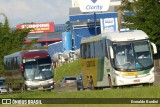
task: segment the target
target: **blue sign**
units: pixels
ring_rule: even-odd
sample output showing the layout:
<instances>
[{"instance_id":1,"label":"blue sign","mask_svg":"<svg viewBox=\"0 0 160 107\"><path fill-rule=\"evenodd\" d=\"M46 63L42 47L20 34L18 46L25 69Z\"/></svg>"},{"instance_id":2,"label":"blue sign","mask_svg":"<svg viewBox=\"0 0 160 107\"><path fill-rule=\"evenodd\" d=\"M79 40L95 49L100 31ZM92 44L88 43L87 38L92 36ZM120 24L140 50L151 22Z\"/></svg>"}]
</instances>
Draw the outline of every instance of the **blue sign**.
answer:
<instances>
[{"instance_id":1,"label":"blue sign","mask_svg":"<svg viewBox=\"0 0 160 107\"><path fill-rule=\"evenodd\" d=\"M110 32L118 31L118 25L117 18L104 18L106 19L101 19L101 33Z\"/></svg>"}]
</instances>

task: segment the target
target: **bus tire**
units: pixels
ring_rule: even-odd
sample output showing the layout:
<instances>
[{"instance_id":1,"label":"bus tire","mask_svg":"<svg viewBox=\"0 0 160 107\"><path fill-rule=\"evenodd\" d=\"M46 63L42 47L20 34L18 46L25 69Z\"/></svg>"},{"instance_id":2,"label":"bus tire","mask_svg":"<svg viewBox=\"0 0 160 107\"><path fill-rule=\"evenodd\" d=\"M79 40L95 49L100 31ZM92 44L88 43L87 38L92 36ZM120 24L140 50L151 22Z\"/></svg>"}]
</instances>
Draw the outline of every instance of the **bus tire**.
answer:
<instances>
[{"instance_id":1,"label":"bus tire","mask_svg":"<svg viewBox=\"0 0 160 107\"><path fill-rule=\"evenodd\" d=\"M23 83L20 83L20 92L23 93L24 92L24 88Z\"/></svg>"},{"instance_id":2,"label":"bus tire","mask_svg":"<svg viewBox=\"0 0 160 107\"><path fill-rule=\"evenodd\" d=\"M80 88L77 88L77 91L80 91Z\"/></svg>"},{"instance_id":3,"label":"bus tire","mask_svg":"<svg viewBox=\"0 0 160 107\"><path fill-rule=\"evenodd\" d=\"M8 93L12 93L13 91L12 87L12 83L10 81L8 84Z\"/></svg>"},{"instance_id":4,"label":"bus tire","mask_svg":"<svg viewBox=\"0 0 160 107\"><path fill-rule=\"evenodd\" d=\"M27 85L24 85L24 90L27 91Z\"/></svg>"}]
</instances>

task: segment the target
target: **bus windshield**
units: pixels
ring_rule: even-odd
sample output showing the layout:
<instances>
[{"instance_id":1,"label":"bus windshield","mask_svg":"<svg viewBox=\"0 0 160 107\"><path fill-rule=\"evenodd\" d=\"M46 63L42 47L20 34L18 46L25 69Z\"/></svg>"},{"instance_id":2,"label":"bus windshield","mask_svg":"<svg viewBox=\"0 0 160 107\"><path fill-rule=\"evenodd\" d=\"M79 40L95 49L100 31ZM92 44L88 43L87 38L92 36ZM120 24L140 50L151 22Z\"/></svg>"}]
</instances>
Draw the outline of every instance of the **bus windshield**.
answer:
<instances>
[{"instance_id":1,"label":"bus windshield","mask_svg":"<svg viewBox=\"0 0 160 107\"><path fill-rule=\"evenodd\" d=\"M153 61L152 57L151 50L149 43L149 41L145 40L143 41L121 42L114 43L113 46L115 54L115 62L114 60L115 68L118 69L126 70L130 71L138 69L143 69L147 68L151 66L153 66Z\"/></svg>"},{"instance_id":2,"label":"bus windshield","mask_svg":"<svg viewBox=\"0 0 160 107\"><path fill-rule=\"evenodd\" d=\"M52 65L51 66L51 61L50 57L47 57L47 58L31 59L26 59L26 61L24 65L25 69L24 76L27 80L45 80L53 78L53 72L52 74L53 70Z\"/></svg>"}]
</instances>

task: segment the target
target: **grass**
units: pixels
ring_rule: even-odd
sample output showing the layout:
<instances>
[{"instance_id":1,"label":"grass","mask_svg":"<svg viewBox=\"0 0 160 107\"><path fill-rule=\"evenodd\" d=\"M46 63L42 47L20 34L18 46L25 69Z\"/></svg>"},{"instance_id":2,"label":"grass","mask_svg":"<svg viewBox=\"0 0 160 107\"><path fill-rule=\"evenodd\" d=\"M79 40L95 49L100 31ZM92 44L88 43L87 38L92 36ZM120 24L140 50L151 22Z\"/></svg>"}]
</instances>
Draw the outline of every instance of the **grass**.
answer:
<instances>
[{"instance_id":1,"label":"grass","mask_svg":"<svg viewBox=\"0 0 160 107\"><path fill-rule=\"evenodd\" d=\"M159 94L160 86L152 86L150 87L136 87L132 88L118 89L99 90L94 90L80 91L64 92L59 92L61 93L55 92L39 91L31 92L17 93L5 95L0 95L0 98L160 98L160 92Z\"/></svg>"},{"instance_id":2,"label":"grass","mask_svg":"<svg viewBox=\"0 0 160 107\"><path fill-rule=\"evenodd\" d=\"M117 89L99 90L80 91L66 92L56 93L58 92L47 92L39 91L31 92L19 93L4 95L0 95L0 98L38 98L36 99L41 98L99 98L97 99L102 98L143 98L141 99L148 98L160 98L160 92L159 94L160 86L152 86L150 87L137 87L131 88ZM25 107L46 107L44 106L51 107L107 107L105 106L112 107L122 107L120 106L127 107L155 107L160 106L157 104L48 104L44 105L18 105L16 106ZM12 105L6 105L2 107L9 107ZM95 99L94 101L96 101Z\"/></svg>"},{"instance_id":3,"label":"grass","mask_svg":"<svg viewBox=\"0 0 160 107\"><path fill-rule=\"evenodd\" d=\"M102 98L160 98L160 92L159 94L160 86L152 86L150 87L137 87L131 88L115 89L97 90L78 91L66 92L57 92L37 91L31 92L17 93L5 95L0 95L0 98L99 98L97 99ZM105 106L112 107L152 107L150 106L155 107L160 106L156 104L49 104L45 105L17 105L15 106L26 107L48 107L89 107L107 107ZM65 76L78 76L81 71L80 64L79 60L75 62L70 64L66 64L61 67L56 68L55 73L55 81L58 82ZM14 106L16 105L3 105L3 107L7 107ZM1 107L1 104L0 106Z\"/></svg>"},{"instance_id":4,"label":"grass","mask_svg":"<svg viewBox=\"0 0 160 107\"><path fill-rule=\"evenodd\" d=\"M75 61L77 62L65 64L62 66L61 67L57 67L54 71L54 76L55 74L54 78L57 83L59 83L61 79L65 76L77 76L82 72L81 69L80 65L80 61Z\"/></svg>"}]
</instances>

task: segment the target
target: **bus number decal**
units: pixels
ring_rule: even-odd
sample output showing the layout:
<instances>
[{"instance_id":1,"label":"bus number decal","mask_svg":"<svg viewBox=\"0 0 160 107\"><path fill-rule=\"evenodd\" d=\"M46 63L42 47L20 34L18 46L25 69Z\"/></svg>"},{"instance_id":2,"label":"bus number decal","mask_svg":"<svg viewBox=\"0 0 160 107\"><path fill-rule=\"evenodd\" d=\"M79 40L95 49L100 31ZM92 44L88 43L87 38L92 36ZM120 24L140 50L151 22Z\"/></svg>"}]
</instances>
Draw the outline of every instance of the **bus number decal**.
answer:
<instances>
[{"instance_id":1,"label":"bus number decal","mask_svg":"<svg viewBox=\"0 0 160 107\"><path fill-rule=\"evenodd\" d=\"M91 60L93 61L87 61L87 67L95 67L95 60Z\"/></svg>"}]
</instances>

